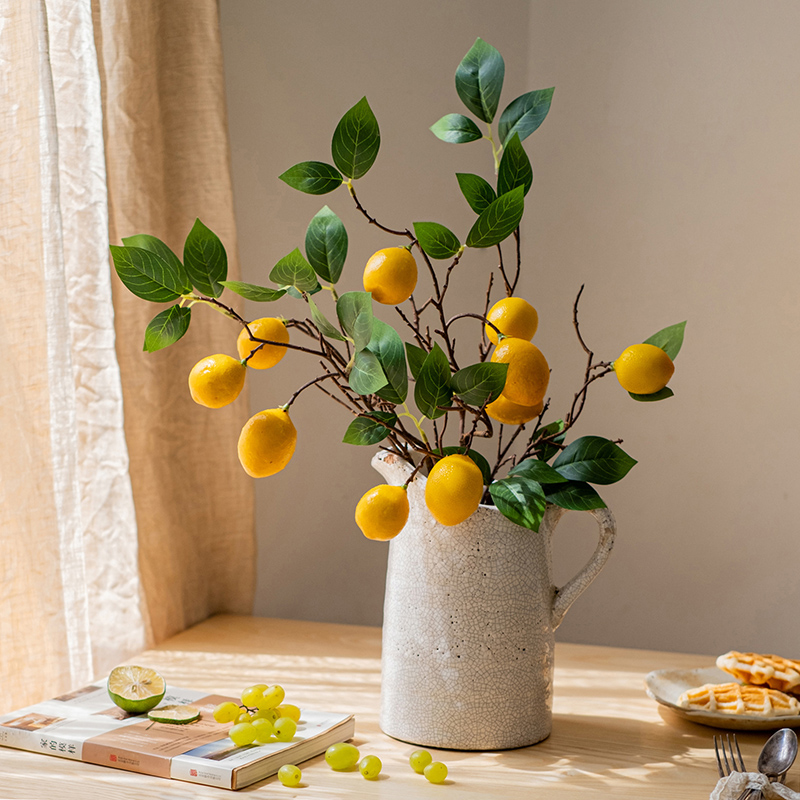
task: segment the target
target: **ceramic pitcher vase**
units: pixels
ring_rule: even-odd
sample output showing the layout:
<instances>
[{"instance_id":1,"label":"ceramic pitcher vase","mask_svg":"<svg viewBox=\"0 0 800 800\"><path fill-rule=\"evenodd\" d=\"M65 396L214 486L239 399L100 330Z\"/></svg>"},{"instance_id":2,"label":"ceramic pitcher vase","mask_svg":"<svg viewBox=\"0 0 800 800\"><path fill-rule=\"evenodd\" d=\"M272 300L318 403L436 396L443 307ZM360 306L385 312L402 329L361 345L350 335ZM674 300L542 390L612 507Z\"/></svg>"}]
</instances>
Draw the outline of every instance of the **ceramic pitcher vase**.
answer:
<instances>
[{"instance_id":1,"label":"ceramic pitcher vase","mask_svg":"<svg viewBox=\"0 0 800 800\"><path fill-rule=\"evenodd\" d=\"M571 604L585 590L607 561L614 542L616 526L610 510L591 510L599 526L599 544L586 566L562 588L555 587L552 578L551 539L564 510L549 504L538 533L512 523L494 507L482 506L465 522L451 528L437 523L427 510L424 499L426 478L418 473L407 489L411 515L403 531L390 542L383 624L380 727L388 735L413 744L462 750L492 750L528 746L544 739L551 733L552 713L554 633ZM388 451L378 451L371 463L391 485L404 485L414 467Z\"/></svg>"}]
</instances>

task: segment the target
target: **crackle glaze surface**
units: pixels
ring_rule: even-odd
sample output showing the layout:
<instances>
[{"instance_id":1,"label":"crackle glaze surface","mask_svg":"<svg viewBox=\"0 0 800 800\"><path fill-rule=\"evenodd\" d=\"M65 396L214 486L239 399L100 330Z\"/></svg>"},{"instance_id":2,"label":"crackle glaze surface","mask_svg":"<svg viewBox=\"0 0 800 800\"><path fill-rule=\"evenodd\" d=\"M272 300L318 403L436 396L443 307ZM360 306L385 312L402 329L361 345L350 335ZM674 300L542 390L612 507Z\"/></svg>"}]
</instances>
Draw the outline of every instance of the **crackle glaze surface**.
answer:
<instances>
[{"instance_id":1,"label":"crackle glaze surface","mask_svg":"<svg viewBox=\"0 0 800 800\"><path fill-rule=\"evenodd\" d=\"M466 750L487 750L527 746L548 737L551 729L554 632L569 606L601 570L613 545L615 527L612 514L605 509L593 512L600 526L600 542L591 560L575 578L558 590L552 583L551 537L564 510L549 505L538 534L516 525L492 507L481 506L472 517L458 526L444 527L431 518L424 501L426 479L418 473L408 490L410 514L406 527L390 544L384 611L380 726L387 735L419 745ZM381 450L371 462L390 484L402 486L413 468L396 456Z\"/></svg>"}]
</instances>

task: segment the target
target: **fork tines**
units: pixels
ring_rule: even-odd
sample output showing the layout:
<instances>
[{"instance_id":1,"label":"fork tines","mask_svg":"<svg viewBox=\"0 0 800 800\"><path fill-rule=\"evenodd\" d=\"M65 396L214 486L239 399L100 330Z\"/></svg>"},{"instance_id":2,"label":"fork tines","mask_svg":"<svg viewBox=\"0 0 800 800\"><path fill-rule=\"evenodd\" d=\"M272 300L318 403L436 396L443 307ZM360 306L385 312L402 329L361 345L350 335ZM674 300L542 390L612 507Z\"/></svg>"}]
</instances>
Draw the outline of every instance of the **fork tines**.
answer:
<instances>
[{"instance_id":1,"label":"fork tines","mask_svg":"<svg viewBox=\"0 0 800 800\"><path fill-rule=\"evenodd\" d=\"M717 763L720 777L725 777L729 775L733 772L746 772L747 770L744 764L740 749L735 734L725 734L725 736L714 736L714 744Z\"/></svg>"}]
</instances>

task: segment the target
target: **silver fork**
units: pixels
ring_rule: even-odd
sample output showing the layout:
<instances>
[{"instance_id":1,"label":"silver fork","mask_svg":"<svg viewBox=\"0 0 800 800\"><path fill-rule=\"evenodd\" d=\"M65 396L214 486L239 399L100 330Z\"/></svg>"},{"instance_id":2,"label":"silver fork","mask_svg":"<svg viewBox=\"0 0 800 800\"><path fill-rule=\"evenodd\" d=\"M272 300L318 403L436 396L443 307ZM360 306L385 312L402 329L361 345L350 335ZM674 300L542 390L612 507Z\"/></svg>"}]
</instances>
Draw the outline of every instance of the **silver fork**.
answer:
<instances>
[{"instance_id":1,"label":"silver fork","mask_svg":"<svg viewBox=\"0 0 800 800\"><path fill-rule=\"evenodd\" d=\"M716 757L718 768L720 778L726 777L735 772L747 772L735 734L725 734L725 738L722 735L713 737ZM751 793L751 789L747 788L738 796L737 800L745 800Z\"/></svg>"}]
</instances>

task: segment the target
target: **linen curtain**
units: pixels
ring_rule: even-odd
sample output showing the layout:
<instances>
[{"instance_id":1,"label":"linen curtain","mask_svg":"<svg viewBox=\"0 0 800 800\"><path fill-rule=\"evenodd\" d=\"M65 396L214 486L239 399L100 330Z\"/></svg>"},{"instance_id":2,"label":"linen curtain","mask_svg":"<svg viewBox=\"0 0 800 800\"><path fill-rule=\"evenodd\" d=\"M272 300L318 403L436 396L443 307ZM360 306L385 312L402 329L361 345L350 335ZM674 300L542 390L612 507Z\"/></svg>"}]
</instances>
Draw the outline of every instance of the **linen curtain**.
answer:
<instances>
[{"instance_id":1,"label":"linen curtain","mask_svg":"<svg viewBox=\"0 0 800 800\"><path fill-rule=\"evenodd\" d=\"M236 462L236 438L247 413L247 397L216 413L194 405L185 380L192 363L208 353L231 351L234 332L219 314L198 315L185 341L157 354L142 353L143 328L160 308L128 295L109 266L108 245L135 233L153 233L181 254L183 239L197 216L220 235L228 249L232 278L237 271L217 9L214 0L0 0L0 172L3 184L0 209L4 301L0 318L0 344L4 368L0 395L0 712L88 682L145 647L218 611L250 613L254 584L253 489Z\"/></svg>"}]
</instances>

